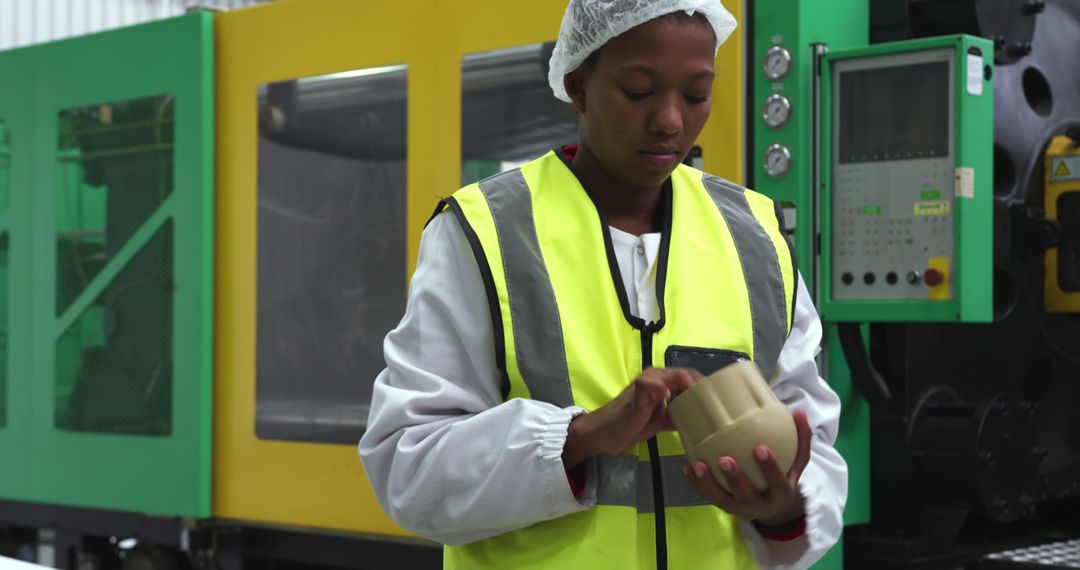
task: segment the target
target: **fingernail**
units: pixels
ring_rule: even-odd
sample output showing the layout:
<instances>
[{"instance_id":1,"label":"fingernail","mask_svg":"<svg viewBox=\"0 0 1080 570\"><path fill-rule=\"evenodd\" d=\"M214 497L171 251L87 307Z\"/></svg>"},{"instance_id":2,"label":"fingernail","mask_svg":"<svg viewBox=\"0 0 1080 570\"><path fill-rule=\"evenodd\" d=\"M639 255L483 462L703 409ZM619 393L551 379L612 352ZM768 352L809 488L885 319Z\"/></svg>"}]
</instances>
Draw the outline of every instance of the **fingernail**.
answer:
<instances>
[{"instance_id":1,"label":"fingernail","mask_svg":"<svg viewBox=\"0 0 1080 570\"><path fill-rule=\"evenodd\" d=\"M694 471L696 475L699 479L704 477L705 473L705 469L703 465L699 463L693 466Z\"/></svg>"},{"instance_id":2,"label":"fingernail","mask_svg":"<svg viewBox=\"0 0 1080 570\"><path fill-rule=\"evenodd\" d=\"M769 455L768 450L764 447L759 446L755 451L756 456L760 461L764 461L768 459Z\"/></svg>"},{"instance_id":3,"label":"fingernail","mask_svg":"<svg viewBox=\"0 0 1080 570\"><path fill-rule=\"evenodd\" d=\"M730 472L733 467L731 460L727 458L722 458L719 463L721 470L725 472Z\"/></svg>"}]
</instances>

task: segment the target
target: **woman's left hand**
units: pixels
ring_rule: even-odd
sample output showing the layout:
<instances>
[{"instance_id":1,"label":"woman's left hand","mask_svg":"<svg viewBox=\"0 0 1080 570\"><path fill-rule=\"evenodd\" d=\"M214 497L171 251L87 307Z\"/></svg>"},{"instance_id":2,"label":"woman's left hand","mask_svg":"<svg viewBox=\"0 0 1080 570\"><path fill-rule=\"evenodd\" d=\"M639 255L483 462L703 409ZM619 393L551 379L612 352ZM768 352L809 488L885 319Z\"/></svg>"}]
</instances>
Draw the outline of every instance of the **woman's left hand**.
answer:
<instances>
[{"instance_id":1,"label":"woman's left hand","mask_svg":"<svg viewBox=\"0 0 1080 570\"><path fill-rule=\"evenodd\" d=\"M811 432L805 411L796 411L793 415L797 430L798 446L793 465L787 473L783 472L771 450L762 444L755 449L755 459L765 477L768 487L764 492L756 491L735 460L727 455L718 460L720 469L732 490L728 492L718 484L703 461L684 466L684 473L692 488L714 505L735 516L769 526L779 526L796 520L804 516L804 500L798 490L798 481L810 458L810 448Z\"/></svg>"}]
</instances>

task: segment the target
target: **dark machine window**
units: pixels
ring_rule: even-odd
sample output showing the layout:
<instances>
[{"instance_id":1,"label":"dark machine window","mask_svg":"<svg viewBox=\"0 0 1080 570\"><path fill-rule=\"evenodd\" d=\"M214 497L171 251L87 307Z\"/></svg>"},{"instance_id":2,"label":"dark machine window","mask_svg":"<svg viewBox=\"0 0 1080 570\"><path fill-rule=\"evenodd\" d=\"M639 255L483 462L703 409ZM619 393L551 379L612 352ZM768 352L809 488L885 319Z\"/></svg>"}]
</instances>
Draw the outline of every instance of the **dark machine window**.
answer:
<instances>
[{"instance_id":1,"label":"dark machine window","mask_svg":"<svg viewBox=\"0 0 1080 570\"><path fill-rule=\"evenodd\" d=\"M548 63L554 44L533 44L524 46L467 54L462 63L462 185L467 185L541 156L559 145L572 144L577 141L576 114L570 106L553 97L547 79Z\"/></svg>"},{"instance_id":2,"label":"dark machine window","mask_svg":"<svg viewBox=\"0 0 1080 570\"><path fill-rule=\"evenodd\" d=\"M67 326L55 342L55 427L70 431L158 436L168 436L172 429L173 313L173 233L171 221L162 222L153 233L136 242L137 234L171 194L174 186L174 95L165 95L72 108L60 111L56 178L56 313Z\"/></svg>"},{"instance_id":3,"label":"dark machine window","mask_svg":"<svg viewBox=\"0 0 1080 570\"><path fill-rule=\"evenodd\" d=\"M401 65L357 70L267 84L258 88L259 130L258 163L258 237L256 435L263 439L355 444L364 432L374 380L383 367L382 342L404 313L406 286L406 67Z\"/></svg>"}]
</instances>

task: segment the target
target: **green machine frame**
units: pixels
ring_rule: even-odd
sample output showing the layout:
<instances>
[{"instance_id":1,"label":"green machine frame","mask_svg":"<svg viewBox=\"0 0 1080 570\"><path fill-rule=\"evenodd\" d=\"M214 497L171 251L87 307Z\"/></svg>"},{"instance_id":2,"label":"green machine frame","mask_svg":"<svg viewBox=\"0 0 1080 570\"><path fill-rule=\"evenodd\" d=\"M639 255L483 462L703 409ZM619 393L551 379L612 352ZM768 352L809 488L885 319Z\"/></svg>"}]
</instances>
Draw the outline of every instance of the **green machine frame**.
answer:
<instances>
[{"instance_id":1,"label":"green machine frame","mask_svg":"<svg viewBox=\"0 0 1080 570\"><path fill-rule=\"evenodd\" d=\"M752 92L748 106L748 171L753 173L752 186L783 205L804 278L816 299L822 299L824 280L820 257L827 241L829 221L824 201L827 181L828 145L819 144L830 123L827 111L828 61L858 53L879 54L888 49L914 50L947 44L961 51L981 40L948 38L907 42L891 47L868 47L870 0L755 0L751 13L753 64L750 69ZM849 492L844 517L847 526L870 522L870 407L853 387L851 373L841 349L838 331L840 321L870 322L878 317L870 312L853 311L839 314L820 304L823 323L823 351L819 361L821 372L841 399L842 409L836 445L849 467ZM985 185L990 183L989 154L984 158L965 154L958 164L973 166L980 174L976 176L976 195L986 201L961 215L980 219L991 197ZM971 124L968 118L983 116L981 109L965 109L954 132L965 140L992 140L992 120L979 127ZM782 46L790 58L790 70L780 78L766 76L766 55ZM779 146L789 152L789 168L780 176L768 174L765 161L768 150ZM766 102L781 95L789 105L789 118L780 126L766 122ZM989 221L981 229L978 224L965 224L964 243L974 246L983 240L989 252L989 237L981 238L983 231L989 232ZM842 540L816 567L843 568L843 545ZM974 321L981 318L982 301L975 293L963 301L976 309L967 313ZM965 260L981 268L984 261L989 268L989 258L981 251L965 252ZM984 97L973 104L992 108L992 98ZM862 326L864 337L869 337L868 327Z\"/></svg>"},{"instance_id":2,"label":"green machine frame","mask_svg":"<svg viewBox=\"0 0 1080 570\"><path fill-rule=\"evenodd\" d=\"M993 319L992 288L988 286L992 281L993 230L992 221L993 60L994 48L991 40L965 35L957 35L882 44L865 47L831 51L823 57L821 111L821 227L819 308L823 318L832 321L921 322L989 322ZM957 169L966 168L973 174L968 192L961 192L958 173L955 187L943 190L954 211L953 250L955 262L953 293L946 300L834 300L831 273L833 232L832 215L833 186L832 157L833 150L832 115L834 64L851 60L934 51L954 52L953 92L955 96L953 160ZM971 80L982 84L974 95L968 87ZM968 70L977 61L978 68Z\"/></svg>"},{"instance_id":3,"label":"green machine frame","mask_svg":"<svg viewBox=\"0 0 1080 570\"><path fill-rule=\"evenodd\" d=\"M817 87L819 53L832 49L866 45L869 41L870 2L866 0L754 0L750 14L753 62L748 71L753 92L748 102L750 143L747 147L748 172L753 172L753 187L783 205L803 276L812 293L817 291L818 194L815 190L816 166L814 142L819 119L816 115L819 93ZM836 447L848 463L849 485L844 520L847 525L866 523L870 520L869 407L853 388L849 369L841 351L836 325L823 321L823 349L819 364L822 375L839 396L842 408ZM772 95L783 95L791 104L790 118L785 125L775 129L762 118L765 101ZM783 146L792 152L788 173L776 178L767 175L764 165L764 153L773 144ZM774 80L764 75L765 55L775 46L783 46L791 56L791 68L784 77ZM842 541L817 564L816 568L843 568L843 545Z\"/></svg>"},{"instance_id":4,"label":"green machine frame","mask_svg":"<svg viewBox=\"0 0 1080 570\"><path fill-rule=\"evenodd\" d=\"M25 248L11 248L22 243L29 230L23 216L16 216L13 212L25 211L24 201L32 197L32 192L15 192L16 188L25 187L29 169L13 158L13 132L30 131L34 128L32 117L16 112L34 96L31 89L2 89L0 93L0 187L2 194L0 205L0 307L0 411L0 448L4 455L4 468L0 470L0 489L24 489L29 481L27 466L29 461L28 430L21 416L25 406L17 405L27 401L31 383L14 381L23 376L28 365L28 334L16 334L29 320L27 303L17 302L25 298L31 287L28 279L11 279L16 268L28 266L30 252ZM32 64L21 56L25 52L15 52L11 55L0 59L0 77L23 77L32 72Z\"/></svg>"},{"instance_id":5,"label":"green machine frame","mask_svg":"<svg viewBox=\"0 0 1080 570\"><path fill-rule=\"evenodd\" d=\"M0 53L0 74L7 82L0 94L0 132L6 129L11 151L0 158L0 185L10 182L10 204L0 205L0 244L8 236L6 321L6 393L1 394L0 450L6 467L0 470L0 499L197 518L211 516L213 221L213 19L209 13L194 14L116 31ZM127 408L131 402L157 402L153 417ZM161 354L145 354L150 345Z\"/></svg>"}]
</instances>

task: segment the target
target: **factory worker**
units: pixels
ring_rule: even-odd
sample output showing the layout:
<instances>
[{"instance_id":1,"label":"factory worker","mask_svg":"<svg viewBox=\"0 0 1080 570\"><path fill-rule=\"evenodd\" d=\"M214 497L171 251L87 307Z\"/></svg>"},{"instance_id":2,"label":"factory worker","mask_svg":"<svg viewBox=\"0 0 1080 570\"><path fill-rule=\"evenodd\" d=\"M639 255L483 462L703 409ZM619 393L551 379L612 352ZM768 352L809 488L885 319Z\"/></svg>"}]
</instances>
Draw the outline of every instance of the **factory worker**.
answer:
<instances>
[{"instance_id":1,"label":"factory worker","mask_svg":"<svg viewBox=\"0 0 1080 570\"><path fill-rule=\"evenodd\" d=\"M360 456L382 507L403 528L445 544L446 568L666 569L808 567L839 539L847 490L846 465L834 448L840 409L838 398L818 374L814 359L822 327L796 266L774 203L762 195L681 164L709 117L716 50L737 25L718 0L570 0L551 61L550 80L555 96L572 104L579 116L579 144L558 148L531 163L460 190L445 200L425 230L403 320L385 339L386 368L376 379L367 431L360 443ZM718 459L732 492L719 487L704 463L689 464L666 412L666 400L717 368L743 358L754 360L793 415L800 442L794 465L785 473L764 445L754 451L770 487L756 493L732 457Z\"/></svg>"}]
</instances>

